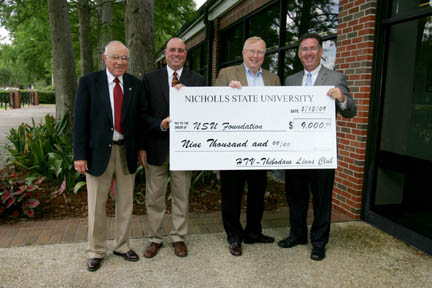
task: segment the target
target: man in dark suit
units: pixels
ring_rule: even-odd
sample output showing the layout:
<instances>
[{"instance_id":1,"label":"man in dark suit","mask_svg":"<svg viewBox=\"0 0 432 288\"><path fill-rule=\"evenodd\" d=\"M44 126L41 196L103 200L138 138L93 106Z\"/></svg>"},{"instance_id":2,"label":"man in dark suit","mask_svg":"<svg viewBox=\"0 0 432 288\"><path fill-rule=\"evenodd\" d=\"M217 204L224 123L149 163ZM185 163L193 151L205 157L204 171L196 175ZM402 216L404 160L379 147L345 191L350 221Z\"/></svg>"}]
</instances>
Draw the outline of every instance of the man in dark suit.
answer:
<instances>
[{"instance_id":1,"label":"man in dark suit","mask_svg":"<svg viewBox=\"0 0 432 288\"><path fill-rule=\"evenodd\" d=\"M115 179L116 215L116 227L113 253L129 261L138 261L139 257L129 246L130 225L132 216L134 183L137 164L137 157L138 143L136 135L136 126L138 122L138 109L142 90L140 81L132 75L126 73L128 66L128 49L119 41L111 41L106 45L103 59L106 65L106 69L86 75L80 78L74 109L74 134L73 141L75 169L86 176L88 195L88 246L86 252L88 259L88 271L97 271L107 251L106 237L107 233L106 204L113 177Z\"/></svg>"},{"instance_id":2,"label":"man in dark suit","mask_svg":"<svg viewBox=\"0 0 432 288\"><path fill-rule=\"evenodd\" d=\"M243 241L248 244L261 243L270 243L274 242L274 238L262 234L262 230L261 221L263 216L264 206L264 197L266 189L266 170L234 170L232 171L221 171L222 215L224 227L227 234L227 238L229 245L229 251L234 256L238 256L242 255L242 251L241 244ZM278 76L267 70L260 68L264 60L266 48L265 42L260 37L251 37L245 41L242 53L244 62L240 65L230 67L220 70L215 86L229 86L233 88L240 88L243 86L280 86L280 81ZM243 230L240 220L242 197L245 186L246 182L248 188L247 199L246 226Z\"/></svg>"},{"instance_id":3,"label":"man in dark suit","mask_svg":"<svg viewBox=\"0 0 432 288\"><path fill-rule=\"evenodd\" d=\"M322 260L325 256L325 246L328 242L330 229L330 221L332 202L332 193L334 181L335 169L306 169L304 170L286 170L285 175L286 195L288 204L290 211L290 233L289 237L278 242L278 245L283 248L290 248L299 244L306 244L308 231L306 220L310 196L310 192L313 197L313 204L314 218L310 233L310 237L313 248L311 254L311 259L316 260ZM286 79L286 86L322 86L329 85L336 86L328 91L327 95L335 100L336 109L343 117L350 118L356 116L356 104L354 99L350 96L350 92L348 87L346 77L341 73L330 70L321 65L320 61L323 54L322 41L319 35L314 33L307 33L300 38L300 43L298 55L305 69L291 76Z\"/></svg>"},{"instance_id":4,"label":"man in dark suit","mask_svg":"<svg viewBox=\"0 0 432 288\"><path fill-rule=\"evenodd\" d=\"M169 112L169 90L171 86L179 89L183 86L206 86L204 77L183 67L187 56L187 52L184 42L178 38L173 38L168 41L165 51L165 56L167 64L164 68L145 74L142 80L147 101L146 110L141 113L145 117L144 122L148 129L145 144L140 151L140 163L144 165L147 156L147 164L145 168L146 178L146 205L148 218L150 226L150 243L144 253L144 257L151 258L155 256L162 245L163 232L162 223L165 212L165 196L169 177L170 181L172 203L172 211L171 215L172 227L170 234L175 254L180 257L187 257L187 248L184 241L188 230L188 219L189 191L192 171L169 171L169 127L170 123Z\"/></svg>"}]
</instances>

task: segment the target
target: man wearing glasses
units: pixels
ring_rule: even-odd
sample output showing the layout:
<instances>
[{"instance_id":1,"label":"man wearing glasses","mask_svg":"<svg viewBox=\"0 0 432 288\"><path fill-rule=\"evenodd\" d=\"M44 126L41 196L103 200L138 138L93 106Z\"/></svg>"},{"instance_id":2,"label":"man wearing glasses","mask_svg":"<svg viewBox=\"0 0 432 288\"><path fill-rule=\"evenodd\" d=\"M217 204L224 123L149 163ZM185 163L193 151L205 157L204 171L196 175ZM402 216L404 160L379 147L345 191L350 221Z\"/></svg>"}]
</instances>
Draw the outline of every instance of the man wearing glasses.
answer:
<instances>
[{"instance_id":1,"label":"man wearing glasses","mask_svg":"<svg viewBox=\"0 0 432 288\"><path fill-rule=\"evenodd\" d=\"M264 197L266 189L266 170L234 170L232 171L221 171L222 214L223 222L229 244L229 251L234 256L238 256L242 255L242 251L241 244L243 241L247 244L262 243L270 243L274 242L274 238L262 234L261 222L264 209ZM278 76L267 70L260 68L263 63L266 49L266 43L259 37L251 37L246 40L242 51L243 63L239 65L222 69L219 74L215 84L217 86L228 86L239 89L243 86L280 86L280 80ZM240 220L242 197L247 182L247 203L246 226L243 230Z\"/></svg>"},{"instance_id":2,"label":"man wearing glasses","mask_svg":"<svg viewBox=\"0 0 432 288\"><path fill-rule=\"evenodd\" d=\"M133 195L137 158L138 143L136 130L138 122L138 109L142 93L140 80L131 75L126 73L128 66L128 48L119 41L111 41L106 46L102 56L107 69L85 75L80 78L75 104L74 113L73 147L74 153L74 168L86 176L88 201L88 245L86 252L88 258L87 267L89 271L95 271L99 269L107 251L106 239L107 235L106 204L113 178L115 179L116 223L113 251L114 255L120 256L128 261L138 261L139 257L129 246L130 227L133 207Z\"/></svg>"},{"instance_id":3,"label":"man wearing glasses","mask_svg":"<svg viewBox=\"0 0 432 288\"><path fill-rule=\"evenodd\" d=\"M169 129L170 125L169 108L169 92L170 87L180 88L184 86L206 86L204 77L184 67L187 54L185 44L180 38L172 38L167 43L165 50L165 57L167 65L161 69L145 74L142 81L145 94L146 103L145 108L141 113L148 137L139 151L139 160L141 165L145 165L146 183L146 206L150 229L150 242L144 252L144 257L149 258L154 257L162 246L164 233L162 228L162 224L166 208L166 193L168 180L170 179L170 185L172 202L171 227L170 236L175 255L179 257L186 257L188 252L185 240L188 230L189 191L192 173L191 171L169 171Z\"/></svg>"}]
</instances>

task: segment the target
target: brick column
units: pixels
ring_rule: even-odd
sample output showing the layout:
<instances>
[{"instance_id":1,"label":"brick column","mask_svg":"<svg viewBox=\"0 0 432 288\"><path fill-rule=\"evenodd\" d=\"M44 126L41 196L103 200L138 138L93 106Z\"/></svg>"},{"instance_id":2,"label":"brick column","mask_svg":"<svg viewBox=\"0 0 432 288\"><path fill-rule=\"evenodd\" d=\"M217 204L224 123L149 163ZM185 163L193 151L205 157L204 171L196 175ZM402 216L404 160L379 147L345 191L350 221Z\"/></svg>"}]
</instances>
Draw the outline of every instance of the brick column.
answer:
<instances>
[{"instance_id":1,"label":"brick column","mask_svg":"<svg viewBox=\"0 0 432 288\"><path fill-rule=\"evenodd\" d=\"M347 77L352 96L357 102L357 116L351 119L344 119L339 115L337 119L338 150L339 156L339 167L336 172L335 184L333 198L333 206L338 210L354 218L360 218L361 200L362 196L366 150L366 146L371 85L373 52L375 27L376 0L339 0L339 18L337 42L336 70L344 73Z\"/></svg>"}]
</instances>

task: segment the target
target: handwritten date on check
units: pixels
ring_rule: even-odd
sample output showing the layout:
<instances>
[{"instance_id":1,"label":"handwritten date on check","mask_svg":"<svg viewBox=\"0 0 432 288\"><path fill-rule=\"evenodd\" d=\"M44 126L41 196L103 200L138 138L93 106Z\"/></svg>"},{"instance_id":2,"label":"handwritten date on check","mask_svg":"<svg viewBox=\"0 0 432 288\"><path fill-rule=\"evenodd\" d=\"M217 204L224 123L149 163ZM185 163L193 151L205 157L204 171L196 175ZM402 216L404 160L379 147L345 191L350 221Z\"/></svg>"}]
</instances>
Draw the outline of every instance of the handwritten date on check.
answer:
<instances>
[{"instance_id":1,"label":"handwritten date on check","mask_svg":"<svg viewBox=\"0 0 432 288\"><path fill-rule=\"evenodd\" d=\"M183 87L179 90L170 88L170 170L229 170L262 169L337 169L336 113L334 100L325 94L333 86L314 86L310 87L298 86L263 86L259 87L244 87L237 89L226 87Z\"/></svg>"}]
</instances>

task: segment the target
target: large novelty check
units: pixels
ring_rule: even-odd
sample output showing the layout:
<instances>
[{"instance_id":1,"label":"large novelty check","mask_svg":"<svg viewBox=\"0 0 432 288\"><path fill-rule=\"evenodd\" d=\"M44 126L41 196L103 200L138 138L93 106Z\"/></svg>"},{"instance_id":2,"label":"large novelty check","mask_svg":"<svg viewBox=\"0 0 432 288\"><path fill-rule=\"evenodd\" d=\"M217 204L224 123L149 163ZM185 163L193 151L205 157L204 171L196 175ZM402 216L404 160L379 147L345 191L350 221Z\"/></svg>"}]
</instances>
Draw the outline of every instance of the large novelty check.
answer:
<instances>
[{"instance_id":1,"label":"large novelty check","mask_svg":"<svg viewBox=\"0 0 432 288\"><path fill-rule=\"evenodd\" d=\"M171 87L170 94L170 170L225 170L248 169L298 169L337 168L337 150L335 116L335 101L325 94L332 87L328 86L262 86L258 87L244 87L237 89L226 87L184 87L179 90Z\"/></svg>"}]
</instances>

